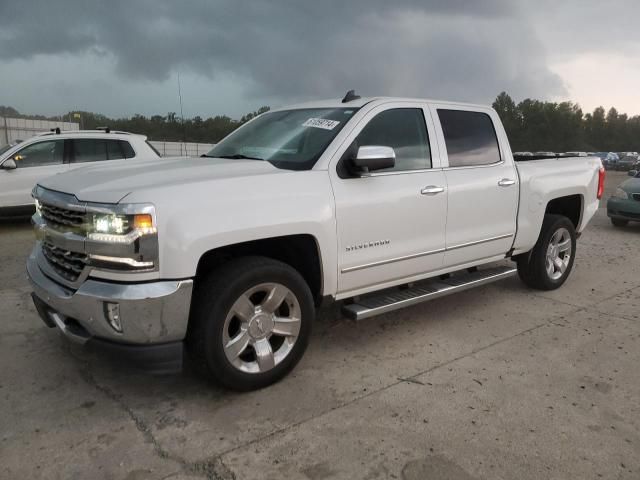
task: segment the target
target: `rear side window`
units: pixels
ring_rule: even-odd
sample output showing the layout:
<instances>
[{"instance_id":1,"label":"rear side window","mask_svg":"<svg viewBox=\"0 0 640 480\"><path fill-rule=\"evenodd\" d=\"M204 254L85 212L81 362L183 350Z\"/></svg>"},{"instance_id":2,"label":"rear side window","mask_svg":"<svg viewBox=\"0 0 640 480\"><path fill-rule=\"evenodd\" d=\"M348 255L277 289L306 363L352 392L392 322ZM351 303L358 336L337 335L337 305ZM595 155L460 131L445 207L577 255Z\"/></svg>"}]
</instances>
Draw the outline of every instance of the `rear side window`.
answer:
<instances>
[{"instance_id":1,"label":"rear side window","mask_svg":"<svg viewBox=\"0 0 640 480\"><path fill-rule=\"evenodd\" d=\"M450 167L488 165L500 162L501 158L496 133L491 118L486 113L466 111L437 109L444 136Z\"/></svg>"},{"instance_id":2,"label":"rear side window","mask_svg":"<svg viewBox=\"0 0 640 480\"><path fill-rule=\"evenodd\" d=\"M122 159L126 158L121 147L120 141L116 140L106 140L107 153L107 157L109 160Z\"/></svg>"},{"instance_id":3,"label":"rear side window","mask_svg":"<svg viewBox=\"0 0 640 480\"><path fill-rule=\"evenodd\" d=\"M396 156L396 162L393 168L381 170L402 171L431 168L431 158L425 120L421 109L411 108L402 108L400 109L392 109L384 111L375 116L363 129L356 138L357 146L388 146L394 149Z\"/></svg>"},{"instance_id":4,"label":"rear side window","mask_svg":"<svg viewBox=\"0 0 640 480\"><path fill-rule=\"evenodd\" d=\"M73 161L77 163L124 159L134 157L135 153L129 142L115 139L75 139L73 142Z\"/></svg>"},{"instance_id":5,"label":"rear side window","mask_svg":"<svg viewBox=\"0 0 640 480\"><path fill-rule=\"evenodd\" d=\"M121 140L119 142L123 152L124 156L124 158L131 158L135 157L135 152L131 146L129 142Z\"/></svg>"},{"instance_id":6,"label":"rear side window","mask_svg":"<svg viewBox=\"0 0 640 480\"><path fill-rule=\"evenodd\" d=\"M102 161L107 159L107 143L105 140L97 139L75 139L73 142L73 161L77 163L91 162L98 161Z\"/></svg>"}]
</instances>

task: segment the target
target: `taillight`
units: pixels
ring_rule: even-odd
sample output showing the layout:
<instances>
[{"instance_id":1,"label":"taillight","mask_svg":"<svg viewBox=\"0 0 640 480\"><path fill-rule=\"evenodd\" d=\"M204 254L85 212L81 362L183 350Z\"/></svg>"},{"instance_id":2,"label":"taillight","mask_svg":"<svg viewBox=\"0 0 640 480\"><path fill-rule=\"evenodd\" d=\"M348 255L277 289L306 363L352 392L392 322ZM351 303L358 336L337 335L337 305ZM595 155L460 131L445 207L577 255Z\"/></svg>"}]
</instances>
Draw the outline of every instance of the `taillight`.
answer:
<instances>
[{"instance_id":1,"label":"taillight","mask_svg":"<svg viewBox=\"0 0 640 480\"><path fill-rule=\"evenodd\" d=\"M597 199L601 199L603 195L604 191L604 185L606 173L606 171L604 167L600 167L598 175L598 176Z\"/></svg>"}]
</instances>

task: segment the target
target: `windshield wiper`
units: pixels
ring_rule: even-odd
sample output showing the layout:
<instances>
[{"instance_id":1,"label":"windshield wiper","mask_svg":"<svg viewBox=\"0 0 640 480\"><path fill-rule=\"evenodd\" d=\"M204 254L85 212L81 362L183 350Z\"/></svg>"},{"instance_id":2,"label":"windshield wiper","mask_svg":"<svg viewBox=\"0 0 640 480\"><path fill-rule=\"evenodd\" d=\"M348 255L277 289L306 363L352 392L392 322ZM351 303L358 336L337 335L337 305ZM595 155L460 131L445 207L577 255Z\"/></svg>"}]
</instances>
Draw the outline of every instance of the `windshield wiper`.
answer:
<instances>
[{"instance_id":1,"label":"windshield wiper","mask_svg":"<svg viewBox=\"0 0 640 480\"><path fill-rule=\"evenodd\" d=\"M232 155L222 155L216 156L216 158L231 159L241 159L258 160L263 161L264 159L263 158L247 156L242 154L236 154Z\"/></svg>"}]
</instances>

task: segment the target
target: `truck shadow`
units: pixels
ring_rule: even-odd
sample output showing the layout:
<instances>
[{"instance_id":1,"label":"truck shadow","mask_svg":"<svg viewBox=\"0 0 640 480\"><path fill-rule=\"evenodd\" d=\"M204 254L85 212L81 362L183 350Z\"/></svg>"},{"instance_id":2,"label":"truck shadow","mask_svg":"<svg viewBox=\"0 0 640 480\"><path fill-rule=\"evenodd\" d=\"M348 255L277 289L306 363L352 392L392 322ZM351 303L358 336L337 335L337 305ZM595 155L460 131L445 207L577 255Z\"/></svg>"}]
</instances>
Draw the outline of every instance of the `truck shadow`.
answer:
<instances>
[{"instance_id":1,"label":"truck shadow","mask_svg":"<svg viewBox=\"0 0 640 480\"><path fill-rule=\"evenodd\" d=\"M5 227L10 227L8 228L14 227L17 229L23 229L26 227L30 227L31 223L31 216L25 216L23 217L12 217L4 218L0 217L0 226Z\"/></svg>"},{"instance_id":2,"label":"truck shadow","mask_svg":"<svg viewBox=\"0 0 640 480\"><path fill-rule=\"evenodd\" d=\"M625 226L619 227L609 224L610 229L614 231L627 232L632 233L636 233L640 232L640 222L630 222Z\"/></svg>"}]
</instances>

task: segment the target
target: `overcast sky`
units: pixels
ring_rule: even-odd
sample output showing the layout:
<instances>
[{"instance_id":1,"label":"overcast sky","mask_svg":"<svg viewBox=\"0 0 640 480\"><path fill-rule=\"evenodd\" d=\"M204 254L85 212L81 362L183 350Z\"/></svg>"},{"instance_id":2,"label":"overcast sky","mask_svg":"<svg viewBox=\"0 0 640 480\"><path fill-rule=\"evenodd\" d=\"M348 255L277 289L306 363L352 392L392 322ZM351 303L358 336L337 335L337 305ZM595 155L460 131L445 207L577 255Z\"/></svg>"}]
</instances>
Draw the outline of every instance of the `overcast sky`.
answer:
<instances>
[{"instance_id":1,"label":"overcast sky","mask_svg":"<svg viewBox=\"0 0 640 480\"><path fill-rule=\"evenodd\" d=\"M527 97L558 101L567 99L578 102L588 112L598 105L615 106L621 111L640 115L640 26L640 0L477 0L406 1L370 0L263 0L259 1L169 0L0 0L0 104L9 105L24 113L55 115L74 109L96 111L112 116L163 114L179 110L177 77L180 73L185 116L226 114L237 117L262 105L278 105L321 98L340 97L351 87L366 96L396 95L490 103L504 89L518 101Z\"/></svg>"}]
</instances>

